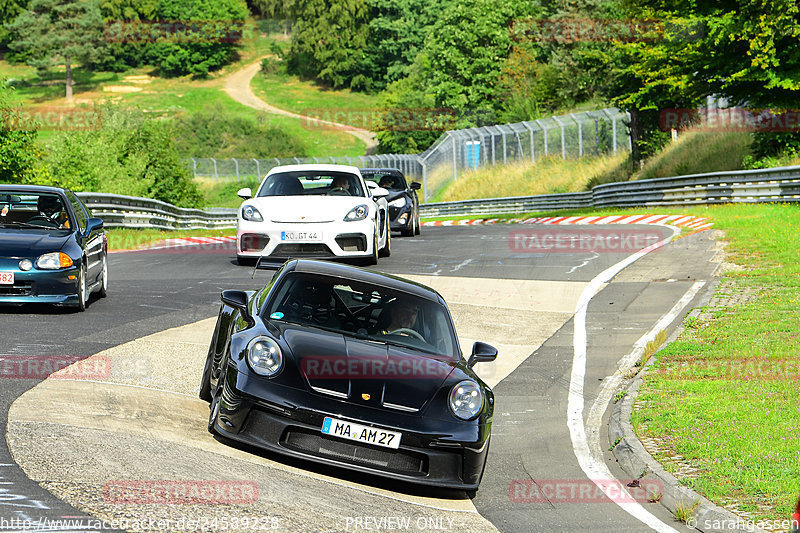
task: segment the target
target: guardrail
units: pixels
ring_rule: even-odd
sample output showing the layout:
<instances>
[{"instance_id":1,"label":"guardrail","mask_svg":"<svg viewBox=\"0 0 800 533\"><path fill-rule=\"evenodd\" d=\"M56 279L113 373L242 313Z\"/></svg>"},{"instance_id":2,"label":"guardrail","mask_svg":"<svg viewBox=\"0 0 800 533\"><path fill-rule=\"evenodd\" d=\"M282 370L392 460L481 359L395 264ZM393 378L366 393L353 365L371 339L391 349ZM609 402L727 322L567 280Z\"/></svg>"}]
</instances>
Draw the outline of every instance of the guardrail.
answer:
<instances>
[{"instance_id":1,"label":"guardrail","mask_svg":"<svg viewBox=\"0 0 800 533\"><path fill-rule=\"evenodd\" d=\"M581 208L687 205L700 205L729 203L800 202L800 166L758 170L722 172L604 184L596 186L588 192L472 200L421 204L420 211L423 217L475 215L513 214ZM236 227L237 210L220 208L206 209L186 209L155 200L121 195L94 193L77 193L96 216L103 219L107 228L215 229Z\"/></svg>"},{"instance_id":2,"label":"guardrail","mask_svg":"<svg viewBox=\"0 0 800 533\"><path fill-rule=\"evenodd\" d=\"M800 166L758 170L722 172L604 184L596 186L589 192L459 201L422 204L419 212L425 217L496 214L517 214L529 212L579 208L687 205L731 203L800 202Z\"/></svg>"},{"instance_id":3,"label":"guardrail","mask_svg":"<svg viewBox=\"0 0 800 533\"><path fill-rule=\"evenodd\" d=\"M204 209L193 209L181 208L161 201L144 198L112 194L92 193L76 193L95 216L103 219L105 227L116 228L183 229L218 229L236 227L237 210L220 208Z\"/></svg>"}]
</instances>

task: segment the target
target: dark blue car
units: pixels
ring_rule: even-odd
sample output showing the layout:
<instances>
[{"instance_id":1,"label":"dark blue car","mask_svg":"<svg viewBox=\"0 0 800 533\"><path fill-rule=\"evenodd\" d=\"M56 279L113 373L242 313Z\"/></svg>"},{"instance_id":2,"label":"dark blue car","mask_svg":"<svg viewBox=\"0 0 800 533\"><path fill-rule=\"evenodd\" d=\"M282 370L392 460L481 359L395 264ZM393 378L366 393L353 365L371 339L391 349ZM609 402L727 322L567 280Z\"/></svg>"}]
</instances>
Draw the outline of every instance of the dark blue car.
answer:
<instances>
[{"instance_id":1,"label":"dark blue car","mask_svg":"<svg viewBox=\"0 0 800 533\"><path fill-rule=\"evenodd\" d=\"M408 183L404 175L399 169L391 168L368 168L359 170L365 180L375 182L381 187L387 189L390 194L385 198L388 204L390 225L391 231L400 231L403 236L410 237L420 234L420 222L419 203L417 191L421 189L421 184L417 182Z\"/></svg>"},{"instance_id":2,"label":"dark blue car","mask_svg":"<svg viewBox=\"0 0 800 533\"><path fill-rule=\"evenodd\" d=\"M0 304L44 303L68 306L83 311L91 293L97 291L102 298L107 295L108 281L107 242L101 219L91 218L88 210L72 191L59 188L25 185L0 185Z\"/></svg>"}]
</instances>

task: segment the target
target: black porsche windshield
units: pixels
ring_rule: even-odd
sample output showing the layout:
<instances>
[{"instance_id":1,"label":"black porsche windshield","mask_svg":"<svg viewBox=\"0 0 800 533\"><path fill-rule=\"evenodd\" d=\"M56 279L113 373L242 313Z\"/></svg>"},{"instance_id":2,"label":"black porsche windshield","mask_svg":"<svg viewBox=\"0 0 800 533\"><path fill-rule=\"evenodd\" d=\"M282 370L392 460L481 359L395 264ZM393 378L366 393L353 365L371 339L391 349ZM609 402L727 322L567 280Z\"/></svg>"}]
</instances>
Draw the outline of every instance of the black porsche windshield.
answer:
<instances>
[{"instance_id":1,"label":"black porsche windshield","mask_svg":"<svg viewBox=\"0 0 800 533\"><path fill-rule=\"evenodd\" d=\"M69 216L63 201L58 195L50 193L24 192L18 192L0 189L0 227L27 230L64 230L70 228Z\"/></svg>"},{"instance_id":2,"label":"black porsche windshield","mask_svg":"<svg viewBox=\"0 0 800 533\"><path fill-rule=\"evenodd\" d=\"M394 172L376 172L372 173L362 173L365 180L376 182L381 187L391 191L401 191L406 189L407 185L404 178L400 175Z\"/></svg>"},{"instance_id":3,"label":"black porsche windshield","mask_svg":"<svg viewBox=\"0 0 800 533\"><path fill-rule=\"evenodd\" d=\"M341 333L345 335L409 348L426 353L458 358L458 346L449 314L442 304L411 294L380 286L370 285L349 280L293 272L285 277L271 302L264 311L264 319L282 321Z\"/></svg>"}]
</instances>

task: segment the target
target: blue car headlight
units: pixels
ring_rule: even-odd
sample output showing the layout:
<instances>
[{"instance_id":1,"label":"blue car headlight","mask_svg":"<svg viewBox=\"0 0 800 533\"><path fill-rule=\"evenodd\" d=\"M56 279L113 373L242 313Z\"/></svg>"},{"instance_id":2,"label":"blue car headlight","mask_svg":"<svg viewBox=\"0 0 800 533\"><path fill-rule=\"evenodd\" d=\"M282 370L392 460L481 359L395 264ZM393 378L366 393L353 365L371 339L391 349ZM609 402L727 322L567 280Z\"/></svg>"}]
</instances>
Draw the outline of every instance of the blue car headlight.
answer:
<instances>
[{"instance_id":1,"label":"blue car headlight","mask_svg":"<svg viewBox=\"0 0 800 533\"><path fill-rule=\"evenodd\" d=\"M73 262L70 257L62 252L53 252L51 253L43 254L36 260L36 267L45 270L55 270L63 268L67 268L73 266Z\"/></svg>"},{"instance_id":2,"label":"blue car headlight","mask_svg":"<svg viewBox=\"0 0 800 533\"><path fill-rule=\"evenodd\" d=\"M250 341L247 348L247 360L252 370L258 374L267 377L274 377L282 368L284 359L279 346L275 340L269 337L263 336L259 336Z\"/></svg>"}]
</instances>

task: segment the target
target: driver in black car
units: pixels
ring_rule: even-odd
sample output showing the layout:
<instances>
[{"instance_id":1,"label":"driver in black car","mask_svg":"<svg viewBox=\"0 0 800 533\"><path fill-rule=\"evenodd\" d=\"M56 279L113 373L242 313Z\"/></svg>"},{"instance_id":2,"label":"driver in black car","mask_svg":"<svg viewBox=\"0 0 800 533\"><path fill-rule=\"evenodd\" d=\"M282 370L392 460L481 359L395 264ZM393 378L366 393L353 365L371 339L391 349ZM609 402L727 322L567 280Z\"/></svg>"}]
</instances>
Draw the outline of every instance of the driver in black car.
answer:
<instances>
[{"instance_id":1,"label":"driver in black car","mask_svg":"<svg viewBox=\"0 0 800 533\"><path fill-rule=\"evenodd\" d=\"M37 207L40 213L40 216L55 224L60 228L69 228L69 223L68 216L61 201L57 197L48 195L43 195L38 198Z\"/></svg>"},{"instance_id":2,"label":"driver in black car","mask_svg":"<svg viewBox=\"0 0 800 533\"><path fill-rule=\"evenodd\" d=\"M381 333L385 335L397 330L408 329L415 331L414 327L416 323L418 312L418 307L410 302L405 300L396 300L388 306L388 320L384 327L381 328Z\"/></svg>"}]
</instances>

